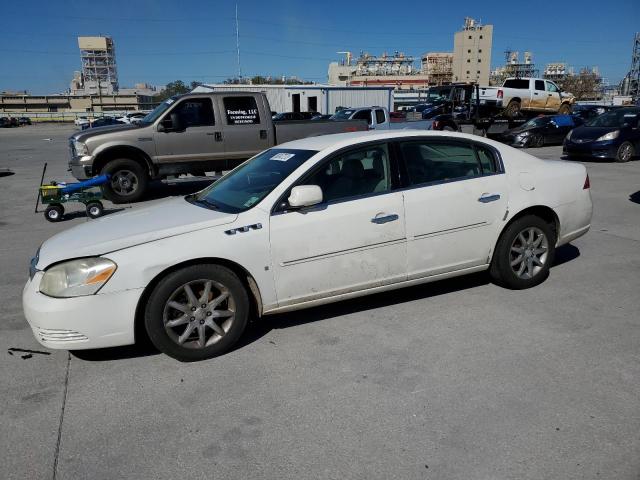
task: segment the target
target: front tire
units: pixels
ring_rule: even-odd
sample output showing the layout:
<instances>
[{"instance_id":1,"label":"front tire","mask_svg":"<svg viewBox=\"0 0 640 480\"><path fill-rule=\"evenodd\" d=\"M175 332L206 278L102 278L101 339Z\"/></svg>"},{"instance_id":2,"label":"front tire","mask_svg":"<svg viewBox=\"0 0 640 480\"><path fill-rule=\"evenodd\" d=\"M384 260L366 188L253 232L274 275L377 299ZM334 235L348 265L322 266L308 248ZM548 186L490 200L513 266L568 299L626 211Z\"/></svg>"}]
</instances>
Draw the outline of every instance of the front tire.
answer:
<instances>
[{"instance_id":1,"label":"front tire","mask_svg":"<svg viewBox=\"0 0 640 480\"><path fill-rule=\"evenodd\" d=\"M64 207L60 204L51 204L45 209L44 215L47 221L52 222L58 222L62 220L64 215Z\"/></svg>"},{"instance_id":2,"label":"front tire","mask_svg":"<svg viewBox=\"0 0 640 480\"><path fill-rule=\"evenodd\" d=\"M567 104L565 103L561 105L558 111L558 114L563 115L568 115L572 113L572 108L570 104Z\"/></svg>"},{"instance_id":3,"label":"front tire","mask_svg":"<svg viewBox=\"0 0 640 480\"><path fill-rule=\"evenodd\" d=\"M87 216L93 219L97 218L103 215L104 209L103 204L99 201L93 201L86 204L86 210Z\"/></svg>"},{"instance_id":4,"label":"front tire","mask_svg":"<svg viewBox=\"0 0 640 480\"><path fill-rule=\"evenodd\" d=\"M549 269L554 260L556 236L552 228L542 218L532 215L527 215L516 220L507 227L498 240L490 268L490 275L497 284L512 289L524 289L533 287L543 282L549 276Z\"/></svg>"},{"instance_id":5,"label":"front tire","mask_svg":"<svg viewBox=\"0 0 640 480\"><path fill-rule=\"evenodd\" d=\"M145 326L149 337L154 346L164 353L178 360L187 362L211 358L227 352L240 338L248 322L249 309L249 298L246 290L237 275L227 268L217 265L197 265L188 267L169 274L159 282L149 297L145 311Z\"/></svg>"},{"instance_id":6,"label":"front tire","mask_svg":"<svg viewBox=\"0 0 640 480\"><path fill-rule=\"evenodd\" d=\"M529 143L528 147L533 148L539 148L544 146L544 137L540 134L534 134L531 139Z\"/></svg>"},{"instance_id":7,"label":"front tire","mask_svg":"<svg viewBox=\"0 0 640 480\"><path fill-rule=\"evenodd\" d=\"M631 142L625 141L618 148L616 155L616 161L622 163L628 162L634 157L635 153L635 148Z\"/></svg>"},{"instance_id":8,"label":"front tire","mask_svg":"<svg viewBox=\"0 0 640 480\"><path fill-rule=\"evenodd\" d=\"M110 178L109 182L102 186L104 196L115 204L135 202L141 199L147 190L149 181L149 175L145 168L139 163L133 160L124 158L109 161L101 170L101 174L109 174Z\"/></svg>"}]
</instances>

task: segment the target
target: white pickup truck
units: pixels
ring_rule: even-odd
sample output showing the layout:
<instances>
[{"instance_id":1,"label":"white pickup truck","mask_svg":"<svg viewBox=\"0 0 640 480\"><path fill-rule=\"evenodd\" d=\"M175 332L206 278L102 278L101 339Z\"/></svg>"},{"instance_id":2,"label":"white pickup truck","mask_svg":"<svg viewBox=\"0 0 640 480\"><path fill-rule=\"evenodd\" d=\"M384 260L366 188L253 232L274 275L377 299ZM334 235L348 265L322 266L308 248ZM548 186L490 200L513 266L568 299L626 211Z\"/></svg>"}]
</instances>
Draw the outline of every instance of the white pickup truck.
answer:
<instances>
[{"instance_id":1,"label":"white pickup truck","mask_svg":"<svg viewBox=\"0 0 640 480\"><path fill-rule=\"evenodd\" d=\"M562 92L554 82L538 78L507 78L501 87L479 86L479 101L481 109L495 109L502 112L509 118L516 116L521 112L567 114L571 113L575 99L573 94Z\"/></svg>"},{"instance_id":2,"label":"white pickup truck","mask_svg":"<svg viewBox=\"0 0 640 480\"><path fill-rule=\"evenodd\" d=\"M421 129L428 130L432 128L433 120L422 120L420 115L417 120L403 119L395 119L392 121L388 109L384 107L374 106L372 107L348 108L338 111L330 119L339 121L350 120L366 120L370 130L416 129Z\"/></svg>"}]
</instances>

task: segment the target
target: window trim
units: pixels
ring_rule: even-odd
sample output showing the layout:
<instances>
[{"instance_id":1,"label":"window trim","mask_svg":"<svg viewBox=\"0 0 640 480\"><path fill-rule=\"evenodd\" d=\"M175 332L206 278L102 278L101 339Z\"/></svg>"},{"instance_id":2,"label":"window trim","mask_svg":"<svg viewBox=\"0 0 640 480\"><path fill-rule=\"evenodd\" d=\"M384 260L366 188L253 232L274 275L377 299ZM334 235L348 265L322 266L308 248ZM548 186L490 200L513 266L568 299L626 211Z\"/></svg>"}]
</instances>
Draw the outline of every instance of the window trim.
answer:
<instances>
[{"instance_id":1,"label":"window trim","mask_svg":"<svg viewBox=\"0 0 640 480\"><path fill-rule=\"evenodd\" d=\"M301 209L293 209L289 210L281 208L283 203L288 197L292 188L301 185L305 185L305 180L314 175L325 166L332 161L348 152L361 150L370 147L386 145L389 156L389 160L391 188L386 191L370 193L341 198L329 201L324 201L318 204L309 207L305 207L303 211L318 209L323 209L330 205L353 201L386 194L394 193L402 189L401 178L397 153L393 147L393 142L386 140L374 140L344 147L330 154L317 163L291 184L278 198L274 203L270 211L270 216L299 212Z\"/></svg>"},{"instance_id":2,"label":"window trim","mask_svg":"<svg viewBox=\"0 0 640 480\"><path fill-rule=\"evenodd\" d=\"M220 100L222 108L221 115L224 127L240 127L260 125L264 123L261 117L261 110L257 100L255 96L250 94L240 95L223 95L228 92L224 92ZM256 116L257 122L247 123L230 123L229 118L227 111L227 107L225 101L228 99L238 99L240 98L250 98L254 102L256 111Z\"/></svg>"},{"instance_id":3,"label":"window trim","mask_svg":"<svg viewBox=\"0 0 640 480\"><path fill-rule=\"evenodd\" d=\"M434 137L411 137L413 138L396 141L397 155L399 163L401 175L401 182L402 186L398 189L402 191L456 182L472 180L480 178L505 174L504 165L499 151L491 145L472 140L453 138L449 139ZM452 143L471 147L478 163L482 170L482 165L479 158L477 150L478 147L483 147L489 150L492 154L495 162L496 172L484 173L480 175L471 177L462 177L451 179L420 183L418 184L412 184L408 173L408 169L406 161L401 149L400 144L404 142L416 142L425 140L434 143Z\"/></svg>"},{"instance_id":4,"label":"window trim","mask_svg":"<svg viewBox=\"0 0 640 480\"><path fill-rule=\"evenodd\" d=\"M212 114L213 123L210 125L199 125L189 126L185 128L194 128L209 127L216 126L216 110L213 99L208 96L202 96L192 97L191 96L178 99L173 106L166 111L164 113L155 124L157 125L161 124L164 120L170 119L170 115L173 113L176 113L177 109L184 103L195 100L208 100L210 103Z\"/></svg>"}]
</instances>

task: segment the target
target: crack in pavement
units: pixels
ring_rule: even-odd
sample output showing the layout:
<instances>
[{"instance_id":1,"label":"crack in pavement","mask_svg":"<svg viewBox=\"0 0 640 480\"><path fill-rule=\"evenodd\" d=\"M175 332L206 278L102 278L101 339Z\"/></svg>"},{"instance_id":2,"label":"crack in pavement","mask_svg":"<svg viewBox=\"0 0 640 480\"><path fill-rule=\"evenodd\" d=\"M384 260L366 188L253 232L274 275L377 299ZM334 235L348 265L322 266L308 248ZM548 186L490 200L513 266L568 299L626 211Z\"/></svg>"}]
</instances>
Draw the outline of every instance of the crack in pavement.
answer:
<instances>
[{"instance_id":1,"label":"crack in pavement","mask_svg":"<svg viewBox=\"0 0 640 480\"><path fill-rule=\"evenodd\" d=\"M57 471L60 448L61 438L63 422L66 404L68 387L71 355L68 351L67 354L67 359L62 403L59 422L56 445L55 448L53 470L52 475L52 479L56 480L57 476Z\"/></svg>"}]
</instances>

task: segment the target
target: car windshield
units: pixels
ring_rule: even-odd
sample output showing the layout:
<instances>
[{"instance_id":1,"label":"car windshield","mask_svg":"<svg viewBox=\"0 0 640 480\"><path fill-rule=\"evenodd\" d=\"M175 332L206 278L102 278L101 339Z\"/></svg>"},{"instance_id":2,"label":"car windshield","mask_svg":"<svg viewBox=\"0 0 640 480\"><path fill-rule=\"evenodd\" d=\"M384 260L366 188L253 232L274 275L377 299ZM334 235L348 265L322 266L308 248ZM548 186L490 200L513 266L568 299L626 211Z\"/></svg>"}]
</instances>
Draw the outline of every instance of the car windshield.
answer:
<instances>
[{"instance_id":1,"label":"car windshield","mask_svg":"<svg viewBox=\"0 0 640 480\"><path fill-rule=\"evenodd\" d=\"M549 123L552 120L548 117L539 117L530 120L521 126L524 127L536 127L543 126Z\"/></svg>"},{"instance_id":2,"label":"car windshield","mask_svg":"<svg viewBox=\"0 0 640 480\"><path fill-rule=\"evenodd\" d=\"M202 191L185 197L190 202L200 206L230 213L238 213L247 210L259 202L301 165L312 156L319 152L308 150L274 148L263 152L249 160Z\"/></svg>"},{"instance_id":3,"label":"car windshield","mask_svg":"<svg viewBox=\"0 0 640 480\"><path fill-rule=\"evenodd\" d=\"M335 113L331 118L331 119L336 120L347 120L351 117L350 116L356 111L352 109L346 109Z\"/></svg>"},{"instance_id":4,"label":"car windshield","mask_svg":"<svg viewBox=\"0 0 640 480\"><path fill-rule=\"evenodd\" d=\"M175 102L176 98L173 97L166 100L160 104L153 110L145 116L142 120L143 123L153 123Z\"/></svg>"},{"instance_id":5,"label":"car windshield","mask_svg":"<svg viewBox=\"0 0 640 480\"><path fill-rule=\"evenodd\" d=\"M619 110L615 110L604 113L586 122L585 125L591 127L613 127L618 128L622 127L624 123L629 121L629 117L638 116L640 110L630 109L621 109Z\"/></svg>"}]
</instances>

